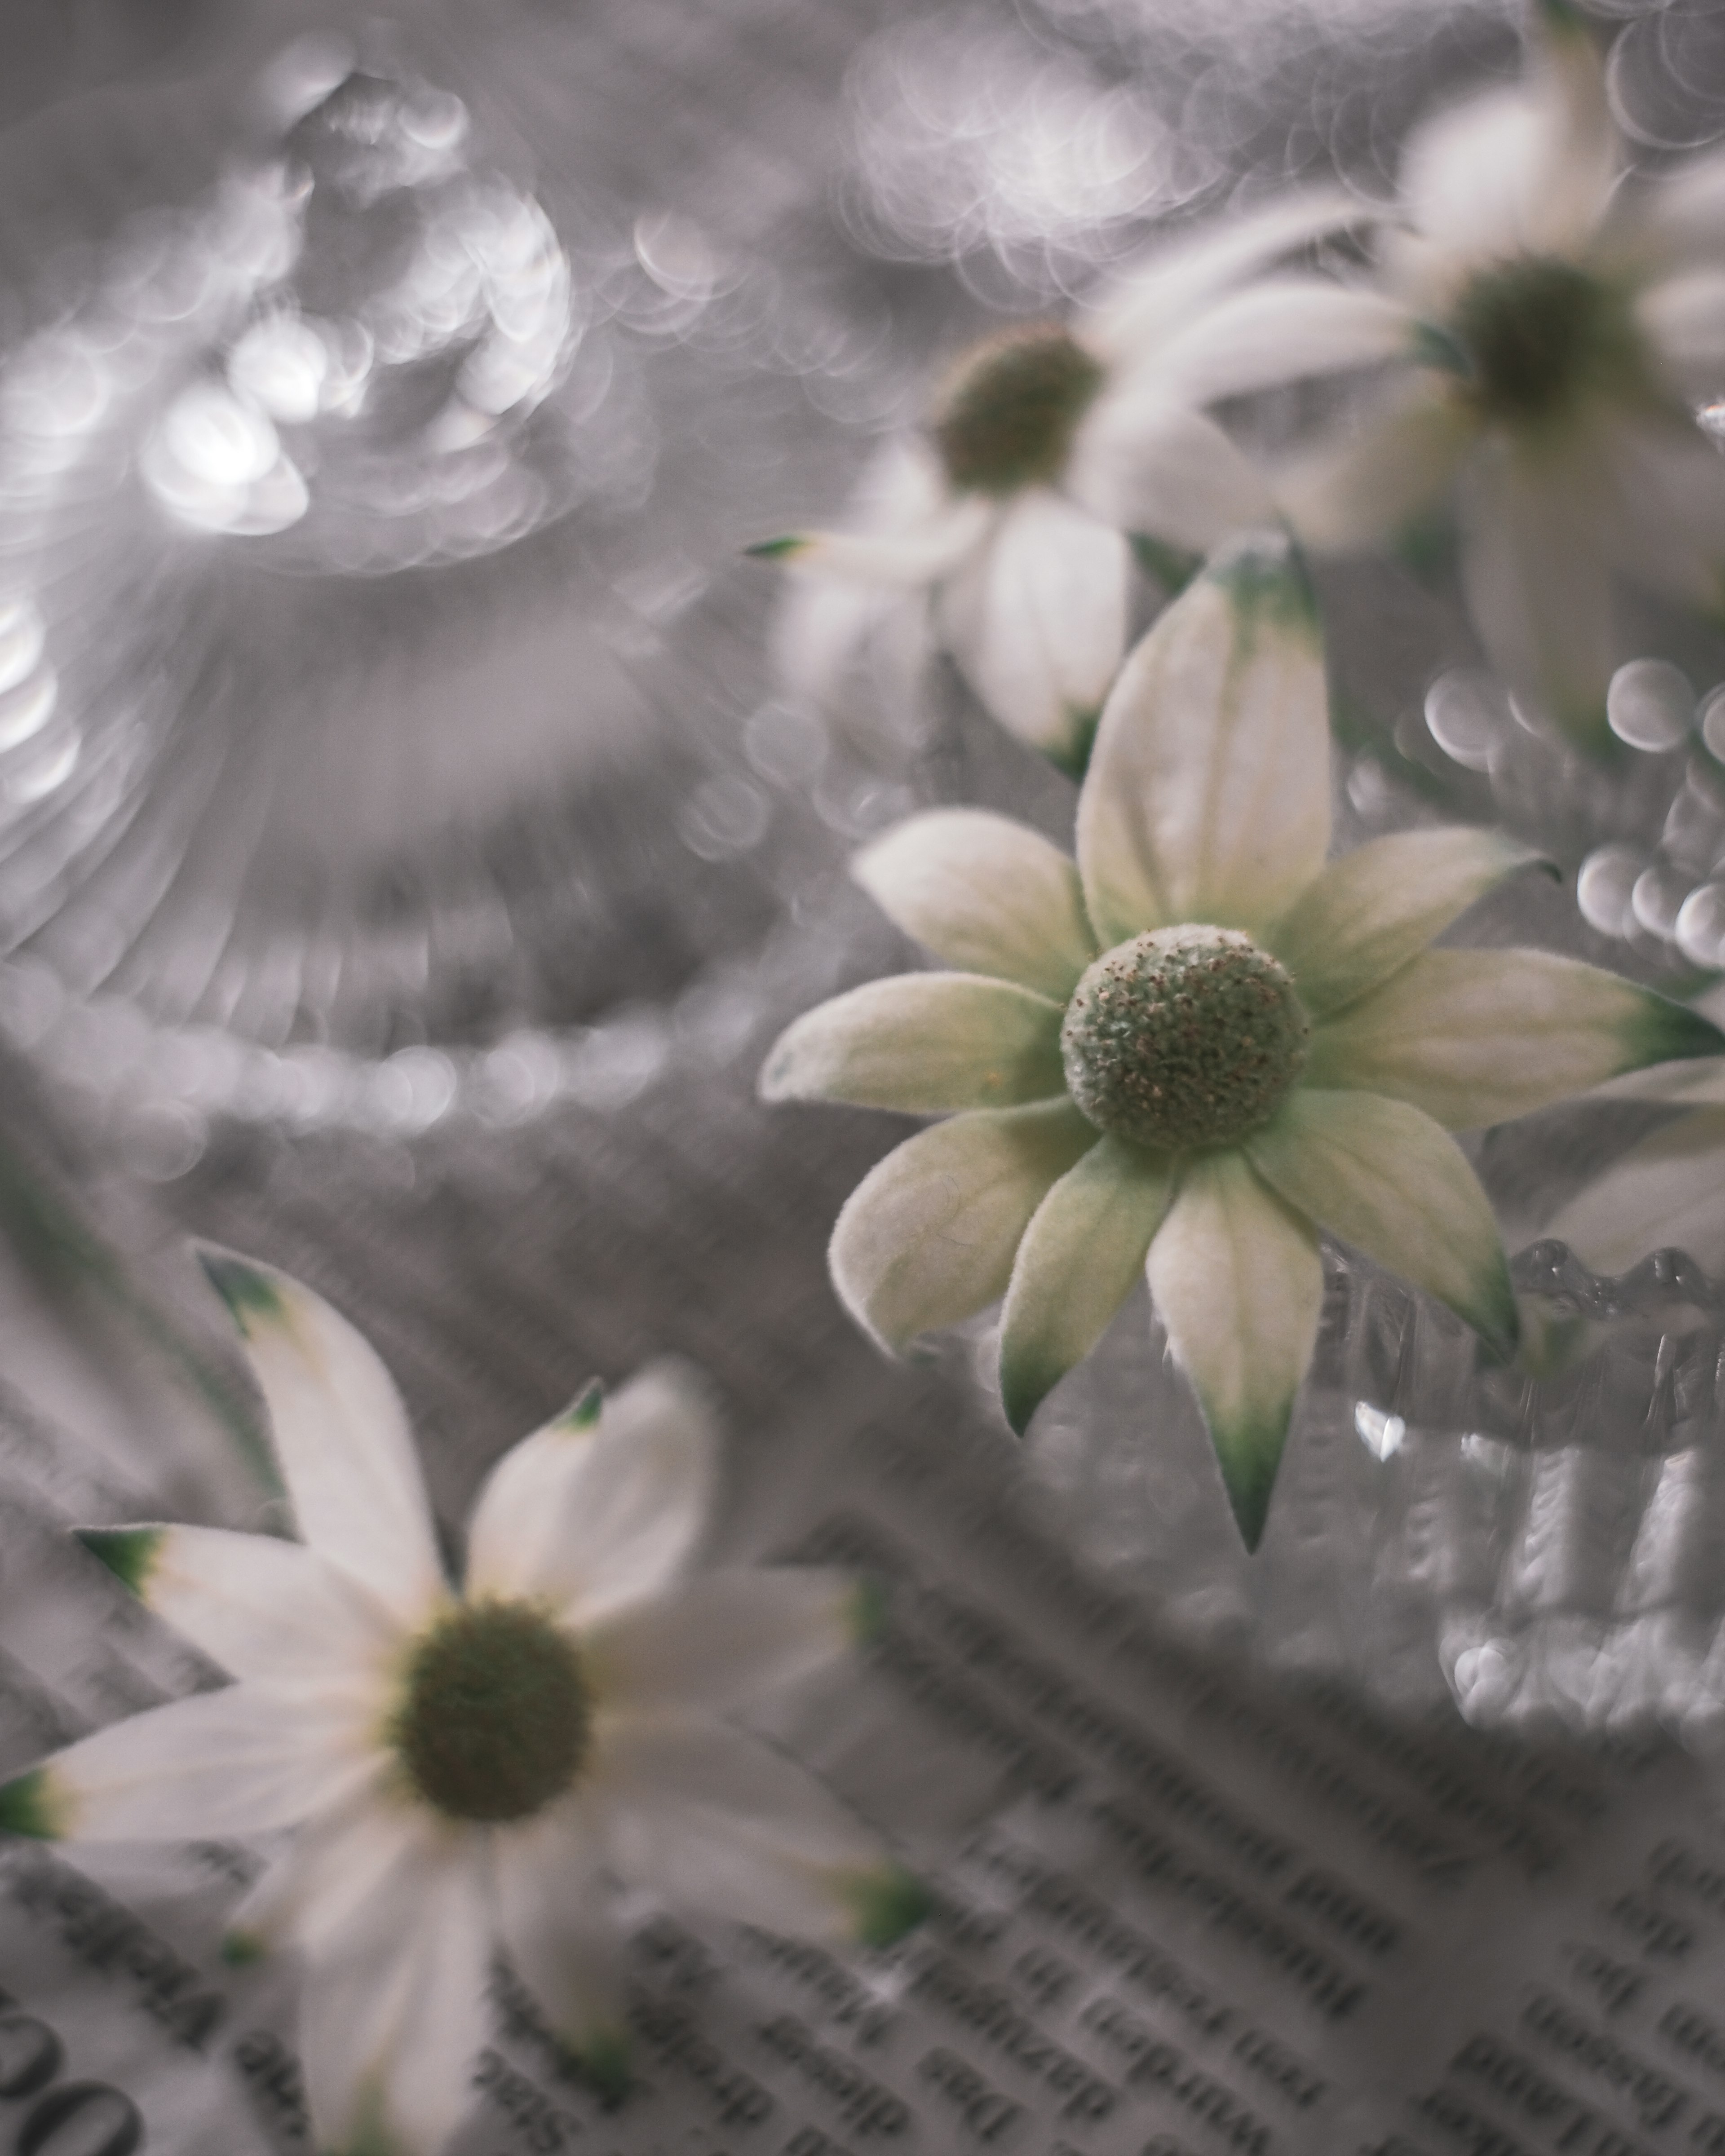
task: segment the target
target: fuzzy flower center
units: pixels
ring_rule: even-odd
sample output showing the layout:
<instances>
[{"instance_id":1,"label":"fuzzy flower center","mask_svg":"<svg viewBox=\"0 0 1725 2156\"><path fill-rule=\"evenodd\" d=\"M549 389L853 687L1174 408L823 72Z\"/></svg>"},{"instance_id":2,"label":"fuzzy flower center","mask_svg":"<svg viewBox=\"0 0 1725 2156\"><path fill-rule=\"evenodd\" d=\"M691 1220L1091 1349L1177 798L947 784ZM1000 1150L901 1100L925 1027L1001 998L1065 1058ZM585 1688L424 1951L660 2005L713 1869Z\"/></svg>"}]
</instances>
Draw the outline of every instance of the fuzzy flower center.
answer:
<instances>
[{"instance_id":1,"label":"fuzzy flower center","mask_svg":"<svg viewBox=\"0 0 1725 2156\"><path fill-rule=\"evenodd\" d=\"M1450 325L1471 366L1472 394L1487 417L1526 424L1561 413L1589 386L1611 387L1635 372L1635 342L1626 310L1616 291L1567 261L1534 256L1497 265L1473 275L1461 292Z\"/></svg>"},{"instance_id":2,"label":"fuzzy flower center","mask_svg":"<svg viewBox=\"0 0 1725 2156\"><path fill-rule=\"evenodd\" d=\"M935 441L952 487L997 496L1056 479L1065 465L1077 424L1103 383L1103 367L1062 329L1043 327L1009 333L983 343L963 357L948 385L932 426Z\"/></svg>"},{"instance_id":3,"label":"fuzzy flower center","mask_svg":"<svg viewBox=\"0 0 1725 2156\"><path fill-rule=\"evenodd\" d=\"M537 1606L521 1601L487 1600L459 1605L424 1634L412 1652L399 1707L389 1730L390 1741L414 1791L431 1807L456 1820L501 1823L529 1816L571 1786L589 1749L592 1702L579 1657L572 1642Z\"/></svg>"},{"instance_id":4,"label":"fuzzy flower center","mask_svg":"<svg viewBox=\"0 0 1725 2156\"><path fill-rule=\"evenodd\" d=\"M1060 1036L1068 1088L1081 1113L1104 1132L1160 1151L1231 1143L1267 1121L1295 1084L1307 1059L1309 1029L1286 970L1241 933L1199 924L1148 932L1103 954L1083 975L1066 1012Z\"/></svg>"}]
</instances>

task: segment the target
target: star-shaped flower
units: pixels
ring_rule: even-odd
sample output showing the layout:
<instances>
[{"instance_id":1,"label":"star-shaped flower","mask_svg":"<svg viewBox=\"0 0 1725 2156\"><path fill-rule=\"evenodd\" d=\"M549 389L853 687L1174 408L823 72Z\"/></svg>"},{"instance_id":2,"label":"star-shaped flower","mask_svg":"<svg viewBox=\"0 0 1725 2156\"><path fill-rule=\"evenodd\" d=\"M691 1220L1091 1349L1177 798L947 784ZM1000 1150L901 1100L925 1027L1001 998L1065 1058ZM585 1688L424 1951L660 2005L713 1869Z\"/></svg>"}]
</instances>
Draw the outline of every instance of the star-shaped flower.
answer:
<instances>
[{"instance_id":1,"label":"star-shaped flower","mask_svg":"<svg viewBox=\"0 0 1725 2156\"><path fill-rule=\"evenodd\" d=\"M1356 362L1399 362L1351 425L1296 459L1278 480L1277 496L1309 545L1350 552L1415 533L1446 505L1454 509L1466 602L1493 665L1524 706L1594 749L1606 744L1605 691L1619 657L1611 588L1615 574L1717 617L1725 611L1725 464L1696 420L1697 406L1725 390L1725 157L1716 155L1653 182L1628 182L1598 46L1569 0L1533 0L1527 79L1440 114L1413 135L1403 156L1401 209L1382 227L1377 298L1394 314L1360 314L1364 291L1291 278L1235 295L1204 327L1219 365L1238 347L1291 356L1285 376L1308 372L1312 338L1353 310Z\"/></svg>"},{"instance_id":2,"label":"star-shaped flower","mask_svg":"<svg viewBox=\"0 0 1725 2156\"><path fill-rule=\"evenodd\" d=\"M90 1531L83 1539L152 1609L239 1681L102 1729L0 1789L0 1826L52 1839L95 1842L296 1831L235 1915L244 1950L290 1943L307 1963L300 2049L319 2148L367 2156L436 2150L468 2108L493 1956L502 1950L562 2037L603 2087L622 2076L620 1939L608 1907L614 1881L636 1882L691 1910L824 1938L886 1943L922 1914L922 1895L871 1834L805 1772L723 1717L839 1654L849 1639L856 1583L828 1570L686 1573L713 1491L716 1436L691 1384L665 1370L642 1374L603 1405L597 1387L497 1463L477 1500L460 1590L445 1578L403 1406L388 1373L361 1336L310 1291L264 1266L213 1255L205 1263L238 1322L270 1410L276 1451L304 1543L181 1525Z\"/></svg>"},{"instance_id":3,"label":"star-shaped flower","mask_svg":"<svg viewBox=\"0 0 1725 2156\"><path fill-rule=\"evenodd\" d=\"M909 819L860 855L855 873L894 920L952 968L870 983L809 1013L781 1036L762 1072L764 1094L952 1116L904 1142L874 1169L840 1213L829 1254L837 1290L858 1320L891 1347L1005 1298L1000 1368L1007 1414L1020 1430L1057 1379L1091 1350L1146 1264L1153 1301L1204 1407L1243 1534L1255 1544L1320 1316L1322 1235L1350 1245L1445 1301L1501 1351L1516 1341L1517 1310L1491 1209L1450 1131L1500 1122L1647 1063L1717 1052L1722 1036L1696 1014L1590 965L1533 951L1425 948L1467 906L1532 856L1490 830L1440 829L1376 839L1330 863L1329 739L1321 635L1298 562L1280 536L1250 536L1219 557L1135 649L1106 705L1077 809L1076 864L1036 833L988 813L942 809Z\"/></svg>"},{"instance_id":4,"label":"star-shaped flower","mask_svg":"<svg viewBox=\"0 0 1725 2156\"><path fill-rule=\"evenodd\" d=\"M1266 368L1241 381L1190 363L1194 319L1264 264L1361 218L1361 206L1338 194L1312 191L1163 249L1070 323L1021 326L984 341L960 359L937 403L924 444L894 447L870 485L870 518L861 531L803 533L767 542L750 551L836 582L834 608L798 624L795 670L816 684L839 662L885 601L920 590L935 594L937 633L978 697L1001 723L1075 775L1082 772L1099 711L1127 649L1133 536L1146 562L1178 583L1222 535L1263 519L1271 506L1264 480L1226 434L1197 407L1205 398L1254 385ZM1327 324L1314 364L1351 351L1347 327Z\"/></svg>"}]
</instances>

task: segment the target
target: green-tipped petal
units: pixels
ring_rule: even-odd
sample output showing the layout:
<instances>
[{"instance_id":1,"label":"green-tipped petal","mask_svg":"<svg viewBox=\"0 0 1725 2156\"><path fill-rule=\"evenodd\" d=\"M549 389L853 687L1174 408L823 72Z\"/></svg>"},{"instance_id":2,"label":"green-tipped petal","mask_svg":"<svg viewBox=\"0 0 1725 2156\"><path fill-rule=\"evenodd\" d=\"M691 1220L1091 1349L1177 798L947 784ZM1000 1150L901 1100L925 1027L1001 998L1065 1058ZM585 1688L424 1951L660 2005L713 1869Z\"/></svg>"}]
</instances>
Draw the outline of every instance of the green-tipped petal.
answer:
<instances>
[{"instance_id":1,"label":"green-tipped petal","mask_svg":"<svg viewBox=\"0 0 1725 2156\"><path fill-rule=\"evenodd\" d=\"M1322 644L1311 593L1290 542L1277 535L1252 535L1224 554L1170 607L1129 657L1106 707L1078 808L1077 850L1088 914L1105 949L1153 927L1197 921L1260 932L1285 912L1322 867L1330 832L1329 732Z\"/></svg>"},{"instance_id":2,"label":"green-tipped petal","mask_svg":"<svg viewBox=\"0 0 1725 2156\"><path fill-rule=\"evenodd\" d=\"M910 818L856 855L851 873L895 923L946 965L963 972L1005 979L1064 1004L1096 952L1084 908L1076 864L1046 839L1024 825L980 809L938 809Z\"/></svg>"},{"instance_id":3,"label":"green-tipped petal","mask_svg":"<svg viewBox=\"0 0 1725 2156\"><path fill-rule=\"evenodd\" d=\"M444 1592L441 1566L412 1435L397 1388L374 1350L341 1315L307 1287L272 1268L220 1251L201 1252L205 1270L234 1315L270 1413L272 1439L301 1535L311 1547L359 1581L402 1622L417 1625Z\"/></svg>"},{"instance_id":4,"label":"green-tipped petal","mask_svg":"<svg viewBox=\"0 0 1725 2156\"><path fill-rule=\"evenodd\" d=\"M1689 1253L1717 1281L1725 1278L1725 1107L1703 1109L1682 1116L1643 1139L1591 1180L1548 1224L1546 1232L1563 1240L1590 1269L1605 1276L1620 1276L1655 1250L1674 1247Z\"/></svg>"},{"instance_id":5,"label":"green-tipped petal","mask_svg":"<svg viewBox=\"0 0 1725 2156\"><path fill-rule=\"evenodd\" d=\"M835 1288L852 1316L886 1346L898 1348L918 1333L960 1322L1004 1293L1019 1239L1050 1187L1098 1140L1096 1131L1069 1101L1064 1101L1013 1111L962 1116L917 1134L882 1160L858 1188L839 1215L829 1255Z\"/></svg>"},{"instance_id":6,"label":"green-tipped petal","mask_svg":"<svg viewBox=\"0 0 1725 2156\"><path fill-rule=\"evenodd\" d=\"M270 1950L270 1943L267 1938L257 1933L244 1929L233 1929L223 1934L219 1948L220 1958L226 1966L239 1969L249 1967L266 1958Z\"/></svg>"},{"instance_id":7,"label":"green-tipped petal","mask_svg":"<svg viewBox=\"0 0 1725 2156\"><path fill-rule=\"evenodd\" d=\"M572 2052L582 2076L593 2089L605 2108L614 2108L628 2095L632 2082L629 2036L624 2030L619 2028L598 2031Z\"/></svg>"},{"instance_id":8,"label":"green-tipped petal","mask_svg":"<svg viewBox=\"0 0 1725 2156\"><path fill-rule=\"evenodd\" d=\"M1021 1433L1051 1387L1091 1351L1141 1274L1153 1239L1166 1213L1174 1187L1171 1162L1106 1135L1050 1189L1023 1235L1009 1285L1003 1321L1000 1365L1003 1399L1009 1421Z\"/></svg>"},{"instance_id":9,"label":"green-tipped petal","mask_svg":"<svg viewBox=\"0 0 1725 2156\"><path fill-rule=\"evenodd\" d=\"M1176 1200L1150 1249L1147 1270L1153 1301L1204 1412L1232 1507L1247 1548L1255 1548L1261 1535L1297 1389L1311 1362L1322 1308L1322 1269L1316 1238L1307 1224L1260 1181L1243 1155L1226 1152L1198 1157L1188 1164Z\"/></svg>"},{"instance_id":10,"label":"green-tipped petal","mask_svg":"<svg viewBox=\"0 0 1725 2156\"><path fill-rule=\"evenodd\" d=\"M161 1527L148 1527L77 1530L75 1537L131 1591L143 1599L167 1530Z\"/></svg>"},{"instance_id":11,"label":"green-tipped petal","mask_svg":"<svg viewBox=\"0 0 1725 2156\"><path fill-rule=\"evenodd\" d=\"M769 1101L821 1099L915 1113L1002 1106L1053 1098L1065 1091L1060 1045L1060 1005L1009 982L965 973L909 974L873 982L819 1006L791 1024L770 1051L759 1082L762 1096Z\"/></svg>"},{"instance_id":12,"label":"green-tipped petal","mask_svg":"<svg viewBox=\"0 0 1725 2156\"><path fill-rule=\"evenodd\" d=\"M1317 552L1344 554L1384 547L1399 539L1440 502L1478 432L1478 420L1462 400L1435 389L1428 379L1415 377L1384 405L1296 454L1276 476L1277 499L1305 546Z\"/></svg>"},{"instance_id":13,"label":"green-tipped petal","mask_svg":"<svg viewBox=\"0 0 1725 2156\"><path fill-rule=\"evenodd\" d=\"M1604 215L1626 159L1609 108L1603 49L1580 11L1565 0L1535 0L1530 13L1532 90L1545 130L1544 154L1530 189L1524 235L1528 248L1569 250L1585 245Z\"/></svg>"},{"instance_id":14,"label":"green-tipped petal","mask_svg":"<svg viewBox=\"0 0 1725 2156\"><path fill-rule=\"evenodd\" d=\"M1292 974L1302 1006L1313 1019L1324 1018L1382 983L1420 952L1469 906L1508 875L1540 859L1534 851L1493 829L1459 828L1389 836L1368 842L1328 865L1271 934L1268 945Z\"/></svg>"},{"instance_id":15,"label":"green-tipped petal","mask_svg":"<svg viewBox=\"0 0 1725 2156\"><path fill-rule=\"evenodd\" d=\"M1718 1055L1725 1046L1725 1035L1696 1012L1611 973L1566 957L1530 951L1438 950L1418 957L1384 984L1316 1027L1304 1082L1317 1090L1358 1089L1408 1101L1451 1130L1483 1127L1552 1104L1626 1071L1675 1059Z\"/></svg>"},{"instance_id":16,"label":"green-tipped petal","mask_svg":"<svg viewBox=\"0 0 1725 2156\"><path fill-rule=\"evenodd\" d=\"M839 1897L850 1913L852 1940L858 1945L877 1949L891 1947L928 1917L935 1905L933 1894L922 1881L896 1865L888 1865L874 1871L854 1874L843 1881Z\"/></svg>"},{"instance_id":17,"label":"green-tipped petal","mask_svg":"<svg viewBox=\"0 0 1725 2156\"><path fill-rule=\"evenodd\" d=\"M601 1380L595 1378L589 1381L557 1420L554 1426L576 1437L590 1433L599 1424L605 1399L605 1389Z\"/></svg>"},{"instance_id":18,"label":"green-tipped petal","mask_svg":"<svg viewBox=\"0 0 1725 2156\"><path fill-rule=\"evenodd\" d=\"M1517 1312L1504 1252L1489 1202L1460 1147L1430 1117L1405 1103L1360 1092L1321 1092L1301 1089L1290 1099L1271 1124L1244 1142L1251 1163L1274 1190L1314 1223L1446 1303L1503 1354L1513 1351L1517 1334Z\"/></svg>"},{"instance_id":19,"label":"green-tipped petal","mask_svg":"<svg viewBox=\"0 0 1725 2156\"><path fill-rule=\"evenodd\" d=\"M978 495L949 501L920 519L897 528L854 531L814 531L781 535L746 548L747 554L805 571L872 585L908 589L937 581L952 572L983 540L994 516L994 506Z\"/></svg>"},{"instance_id":20,"label":"green-tipped petal","mask_svg":"<svg viewBox=\"0 0 1725 2156\"><path fill-rule=\"evenodd\" d=\"M44 1840L60 1840L73 1833L77 1809L70 1792L57 1779L52 1767L44 1765L0 1785L0 1831Z\"/></svg>"}]
</instances>

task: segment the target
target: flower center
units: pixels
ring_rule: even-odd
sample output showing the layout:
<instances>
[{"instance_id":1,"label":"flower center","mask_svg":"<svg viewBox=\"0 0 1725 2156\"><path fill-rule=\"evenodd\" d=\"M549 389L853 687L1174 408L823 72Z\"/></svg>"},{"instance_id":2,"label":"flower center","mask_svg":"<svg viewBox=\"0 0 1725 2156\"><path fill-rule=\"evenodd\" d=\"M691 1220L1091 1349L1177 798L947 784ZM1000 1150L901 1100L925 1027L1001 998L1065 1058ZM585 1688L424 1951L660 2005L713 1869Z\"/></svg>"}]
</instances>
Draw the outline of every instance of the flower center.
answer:
<instances>
[{"instance_id":1,"label":"flower center","mask_svg":"<svg viewBox=\"0 0 1725 2156\"><path fill-rule=\"evenodd\" d=\"M495 1822L521 1819L535 1812L571 1785L589 1749L592 1702L579 1657L572 1641L537 1606L523 1602L489 1600L459 1605L422 1636L413 1651L389 1738L415 1792L430 1806L457 1820Z\"/></svg>"},{"instance_id":2,"label":"flower center","mask_svg":"<svg viewBox=\"0 0 1725 2156\"><path fill-rule=\"evenodd\" d=\"M1286 969L1242 934L1210 926L1183 925L1143 934L1105 953L1083 974L1064 1019L1061 1041L1068 1088L1081 1112L1101 1130L1160 1151L1230 1143L1267 1121L1293 1086L1307 1060L1309 1027Z\"/></svg>"},{"instance_id":3,"label":"flower center","mask_svg":"<svg viewBox=\"0 0 1725 2156\"><path fill-rule=\"evenodd\" d=\"M1566 261L1534 257L1499 264L1474 275L1461 290L1450 325L1471 367L1472 395L1487 416L1525 424L1558 413L1586 387L1625 382L1635 374L1635 346L1628 312L1616 291Z\"/></svg>"},{"instance_id":4,"label":"flower center","mask_svg":"<svg viewBox=\"0 0 1725 2156\"><path fill-rule=\"evenodd\" d=\"M935 419L932 433L952 487L998 496L1058 477L1065 462L1077 424L1102 385L1101 365L1062 329L1042 327L1009 333L979 345L963 359L948 385Z\"/></svg>"}]
</instances>

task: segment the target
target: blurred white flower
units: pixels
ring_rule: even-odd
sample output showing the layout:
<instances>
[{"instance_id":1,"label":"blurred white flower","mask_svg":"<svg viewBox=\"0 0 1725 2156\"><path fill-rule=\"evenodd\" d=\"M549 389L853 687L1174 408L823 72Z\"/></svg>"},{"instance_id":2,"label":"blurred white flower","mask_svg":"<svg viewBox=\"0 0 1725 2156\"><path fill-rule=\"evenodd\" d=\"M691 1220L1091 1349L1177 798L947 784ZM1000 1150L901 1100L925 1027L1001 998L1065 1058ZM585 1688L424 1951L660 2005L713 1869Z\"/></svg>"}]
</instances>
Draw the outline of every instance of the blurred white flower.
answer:
<instances>
[{"instance_id":1,"label":"blurred white flower","mask_svg":"<svg viewBox=\"0 0 1725 2156\"><path fill-rule=\"evenodd\" d=\"M494 1955L501 1949L601 2087L624 2078L620 1940L607 1907L615 1879L645 1886L680 1907L801 1934L884 1943L921 1916L924 1897L875 1838L803 1770L721 1717L835 1656L849 1642L857 1585L832 1571L721 1572L683 1579L713 1493L715 1437L708 1412L686 1382L660 1370L639 1376L602 1408L597 1388L500 1460L477 1500L462 1591L445 1581L404 1411L388 1374L362 1337L309 1290L264 1267L213 1254L205 1263L239 1323L264 1394L303 1543L178 1525L91 1531L83 1539L147 1604L240 1681L103 1729L0 1789L0 1825L38 1836L83 1842L297 1831L236 1912L235 1952L293 1944L307 1962L300 2047L317 2146L381 2156L430 2156L467 2110Z\"/></svg>"},{"instance_id":2,"label":"blurred white flower","mask_svg":"<svg viewBox=\"0 0 1725 2156\"><path fill-rule=\"evenodd\" d=\"M1260 382L1319 372L1313 347L1354 325L1350 363L1401 362L1354 421L1280 475L1278 497L1308 544L1349 552L1409 534L1446 501L1454 503L1466 597L1489 657L1525 711L1594 750L1608 747L1605 694L1618 656L1611 591L1615 573L1718 616L1725 608L1725 461L1697 422L1697 407L1725 388L1725 155L1716 155L1650 184L1629 183L1594 37L1567 0L1535 0L1526 80L1440 113L1413 135L1404 150L1400 215L1382 228L1375 292L1304 280L1271 280L1234 296L1201 325L1195 358L1216 370L1218 389L1245 386L1234 357Z\"/></svg>"},{"instance_id":3,"label":"blurred white flower","mask_svg":"<svg viewBox=\"0 0 1725 2156\"><path fill-rule=\"evenodd\" d=\"M1359 218L1360 207L1339 193L1312 191L1163 249L1120 279L1108 299L1069 322L1018 326L963 355L939 396L924 440L891 446L864 484L860 529L790 534L750 550L831 583L788 634L796 686L819 692L881 613L909 593L934 595L936 634L982 701L1004 725L1075 775L1082 773L1102 703L1125 654L1133 547L1163 581L1178 584L1222 535L1264 518L1271 506L1264 480L1219 426L1196 408L1211 391L1187 361L1192 320L1266 264Z\"/></svg>"}]
</instances>

